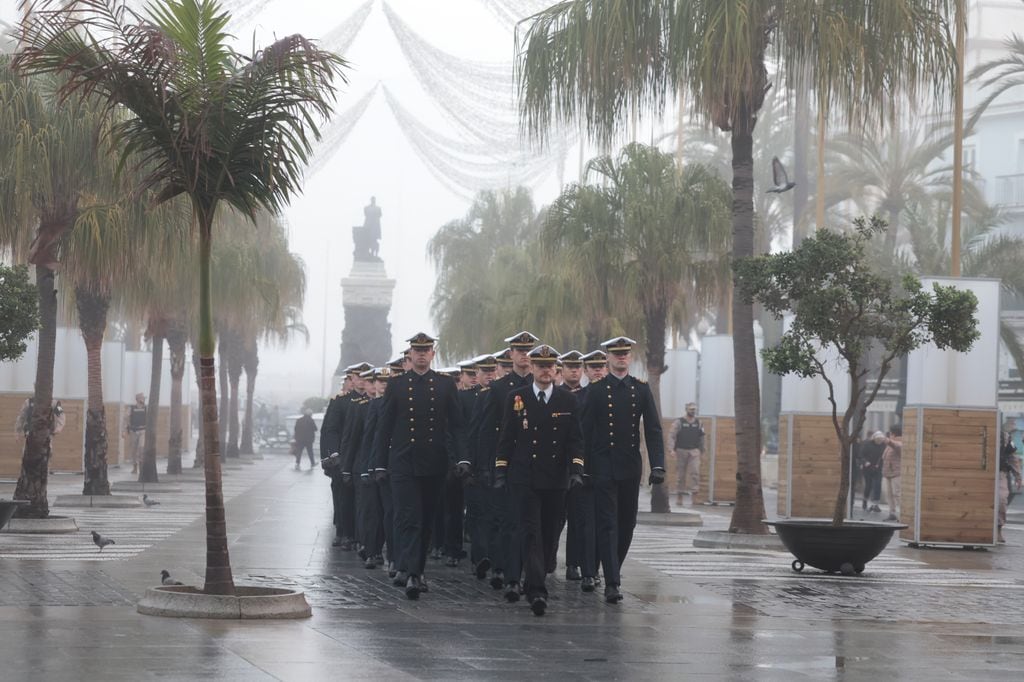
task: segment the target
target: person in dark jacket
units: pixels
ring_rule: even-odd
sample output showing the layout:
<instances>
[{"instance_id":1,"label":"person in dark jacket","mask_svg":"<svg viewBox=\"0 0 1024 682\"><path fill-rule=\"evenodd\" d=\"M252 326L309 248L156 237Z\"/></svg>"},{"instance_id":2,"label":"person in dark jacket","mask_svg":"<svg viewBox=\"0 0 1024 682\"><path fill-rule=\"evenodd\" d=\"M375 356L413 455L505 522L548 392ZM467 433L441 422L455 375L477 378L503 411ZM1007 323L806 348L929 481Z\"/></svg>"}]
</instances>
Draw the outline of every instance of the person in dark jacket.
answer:
<instances>
[{"instance_id":1,"label":"person in dark jacket","mask_svg":"<svg viewBox=\"0 0 1024 682\"><path fill-rule=\"evenodd\" d=\"M312 410L307 408L303 411L303 415L295 422L293 434L293 439L295 443L295 469L299 471L303 449L307 452L311 470L315 464L313 447L316 437L317 427L312 416Z\"/></svg>"},{"instance_id":2,"label":"person in dark jacket","mask_svg":"<svg viewBox=\"0 0 1024 682\"><path fill-rule=\"evenodd\" d=\"M862 509L872 512L881 512L879 505L881 491L882 469L882 459L886 445L886 435L880 431L876 431L869 440L861 444L860 455L864 484L864 490L862 504Z\"/></svg>"},{"instance_id":3,"label":"person in dark jacket","mask_svg":"<svg viewBox=\"0 0 1024 682\"><path fill-rule=\"evenodd\" d=\"M554 386L557 351L546 345L540 345L529 352L533 380L529 384L515 389L506 397L495 468L495 488L507 487L519 532L525 575L524 591L535 615L544 616L547 605L546 573L556 560L558 537L565 514L566 490L583 484L583 446L577 399L566 389ZM516 589L505 592L510 602L518 601L519 595ZM509 586L519 588L513 579Z\"/></svg>"},{"instance_id":4,"label":"person in dark jacket","mask_svg":"<svg viewBox=\"0 0 1024 682\"><path fill-rule=\"evenodd\" d=\"M648 383L629 375L632 347L637 343L627 337L619 337L603 342L602 346L608 354L609 375L588 387L583 413L583 431L587 440L587 472L594 478L595 490L598 551L605 574L605 601L617 604L622 598L620 591L620 568L628 553L637 519L640 480L643 468L640 450L640 424L642 419L650 469L648 483L652 485L663 483L665 478L664 447L660 418Z\"/></svg>"},{"instance_id":5,"label":"person in dark jacket","mask_svg":"<svg viewBox=\"0 0 1024 682\"><path fill-rule=\"evenodd\" d=\"M449 449L456 448L454 462L463 460L460 443L456 435L461 425L457 391L454 381L435 372L430 368L434 355L434 338L421 332L409 339L413 370L389 381L380 411L373 449L375 479L380 483L390 480L395 513L395 541L399 571L395 579L397 585L404 578L406 597L417 600L425 587L422 577L426 562L430 534L449 463Z\"/></svg>"}]
</instances>

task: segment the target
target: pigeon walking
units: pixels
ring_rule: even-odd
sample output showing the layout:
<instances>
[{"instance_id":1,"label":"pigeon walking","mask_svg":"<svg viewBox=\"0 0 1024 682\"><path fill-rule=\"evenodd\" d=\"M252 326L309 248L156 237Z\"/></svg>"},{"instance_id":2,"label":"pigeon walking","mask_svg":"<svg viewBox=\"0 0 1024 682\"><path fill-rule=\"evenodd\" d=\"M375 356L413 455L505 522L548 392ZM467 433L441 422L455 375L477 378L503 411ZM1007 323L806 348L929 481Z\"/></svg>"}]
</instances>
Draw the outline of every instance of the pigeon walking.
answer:
<instances>
[{"instance_id":1,"label":"pigeon walking","mask_svg":"<svg viewBox=\"0 0 1024 682\"><path fill-rule=\"evenodd\" d=\"M169 572L166 570L161 570L161 581L163 585L168 586L180 586L184 583L171 578Z\"/></svg>"},{"instance_id":2,"label":"pigeon walking","mask_svg":"<svg viewBox=\"0 0 1024 682\"><path fill-rule=\"evenodd\" d=\"M772 158L772 175L773 187L765 192L768 193L782 193L793 189L797 184L789 180L786 170L777 156Z\"/></svg>"},{"instance_id":3,"label":"pigeon walking","mask_svg":"<svg viewBox=\"0 0 1024 682\"><path fill-rule=\"evenodd\" d=\"M150 507L160 505L161 502L150 499L147 494L144 494L142 499L145 506Z\"/></svg>"},{"instance_id":4,"label":"pigeon walking","mask_svg":"<svg viewBox=\"0 0 1024 682\"><path fill-rule=\"evenodd\" d=\"M99 549L102 553L103 548L107 546L116 544L114 540L106 537L104 537L95 531L91 531L92 538L94 543Z\"/></svg>"}]
</instances>

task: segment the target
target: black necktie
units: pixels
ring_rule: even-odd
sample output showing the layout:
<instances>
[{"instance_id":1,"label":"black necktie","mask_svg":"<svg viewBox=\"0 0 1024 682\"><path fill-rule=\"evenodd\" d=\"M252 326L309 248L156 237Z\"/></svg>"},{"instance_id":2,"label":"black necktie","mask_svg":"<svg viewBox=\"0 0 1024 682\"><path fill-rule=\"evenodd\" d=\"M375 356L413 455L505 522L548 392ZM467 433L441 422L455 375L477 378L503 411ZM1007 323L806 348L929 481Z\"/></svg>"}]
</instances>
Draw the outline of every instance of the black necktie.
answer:
<instances>
[{"instance_id":1,"label":"black necktie","mask_svg":"<svg viewBox=\"0 0 1024 682\"><path fill-rule=\"evenodd\" d=\"M546 401L546 392L543 391L538 394L538 399L541 406L545 405Z\"/></svg>"}]
</instances>

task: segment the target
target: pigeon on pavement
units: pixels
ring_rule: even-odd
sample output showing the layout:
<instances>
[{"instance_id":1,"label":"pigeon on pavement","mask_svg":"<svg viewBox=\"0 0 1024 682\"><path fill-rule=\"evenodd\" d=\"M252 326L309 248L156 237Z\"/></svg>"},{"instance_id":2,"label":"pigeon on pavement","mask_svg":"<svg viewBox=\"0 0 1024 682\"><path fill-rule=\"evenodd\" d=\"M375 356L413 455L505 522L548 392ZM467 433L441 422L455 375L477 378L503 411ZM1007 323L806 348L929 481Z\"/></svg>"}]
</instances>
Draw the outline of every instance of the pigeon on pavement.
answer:
<instances>
[{"instance_id":1,"label":"pigeon on pavement","mask_svg":"<svg viewBox=\"0 0 1024 682\"><path fill-rule=\"evenodd\" d=\"M145 506L150 507L160 505L161 502L150 499L147 494L144 494L142 499Z\"/></svg>"},{"instance_id":2,"label":"pigeon on pavement","mask_svg":"<svg viewBox=\"0 0 1024 682\"><path fill-rule=\"evenodd\" d=\"M161 570L161 581L163 585L168 586L180 586L184 583L171 578L169 572L166 570Z\"/></svg>"},{"instance_id":3,"label":"pigeon on pavement","mask_svg":"<svg viewBox=\"0 0 1024 682\"><path fill-rule=\"evenodd\" d=\"M109 545L116 544L114 540L106 537L104 537L95 531L91 531L92 538L94 543L99 549L102 553L103 548Z\"/></svg>"},{"instance_id":4,"label":"pigeon on pavement","mask_svg":"<svg viewBox=\"0 0 1024 682\"><path fill-rule=\"evenodd\" d=\"M777 156L772 158L772 175L773 187L765 193L782 193L793 189L797 184L789 180L786 170Z\"/></svg>"}]
</instances>

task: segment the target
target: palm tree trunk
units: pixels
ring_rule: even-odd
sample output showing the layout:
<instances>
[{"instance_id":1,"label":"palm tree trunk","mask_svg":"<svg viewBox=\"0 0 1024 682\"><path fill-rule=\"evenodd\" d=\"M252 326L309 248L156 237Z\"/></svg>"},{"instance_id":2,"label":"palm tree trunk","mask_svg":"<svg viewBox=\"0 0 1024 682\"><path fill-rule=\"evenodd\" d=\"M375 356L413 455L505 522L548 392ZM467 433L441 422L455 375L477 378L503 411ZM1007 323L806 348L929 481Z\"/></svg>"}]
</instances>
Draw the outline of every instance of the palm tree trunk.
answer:
<instances>
[{"instance_id":1,"label":"palm tree trunk","mask_svg":"<svg viewBox=\"0 0 1024 682\"><path fill-rule=\"evenodd\" d=\"M197 427L198 431L198 437L195 448L195 457L193 465L193 469L198 469L202 468L205 457L205 443L204 436L205 430L204 421L201 408L200 409ZM202 389L201 376L201 368L198 339L193 337L193 362L195 375L197 382L197 389L200 393L200 398Z\"/></svg>"},{"instance_id":2,"label":"palm tree trunk","mask_svg":"<svg viewBox=\"0 0 1024 682\"><path fill-rule=\"evenodd\" d=\"M153 483L158 482L158 475L156 461L157 426L159 413L161 380L162 376L162 362L164 339L164 324L162 320L154 324L151 320L150 325L152 330L151 373L149 396L146 415L146 427L144 441L142 464L139 469L139 482Z\"/></svg>"},{"instance_id":3,"label":"palm tree trunk","mask_svg":"<svg viewBox=\"0 0 1024 682\"><path fill-rule=\"evenodd\" d=\"M230 395L228 406L228 432L227 447L225 453L228 458L236 458L239 454L239 422L238 418L239 396L239 384L242 371L241 352L239 345L240 336L232 334L227 354L227 369Z\"/></svg>"},{"instance_id":4,"label":"palm tree trunk","mask_svg":"<svg viewBox=\"0 0 1024 682\"><path fill-rule=\"evenodd\" d=\"M253 418L254 392L259 362L257 340L253 338L246 342L244 350L243 367L246 375L247 383L246 401L239 448L241 454L254 454L253 439Z\"/></svg>"},{"instance_id":5,"label":"palm tree trunk","mask_svg":"<svg viewBox=\"0 0 1024 682\"><path fill-rule=\"evenodd\" d=\"M645 316L647 341L647 348L646 359L649 387L653 394L658 413L661 416L660 378L665 371L665 341L667 318L667 313L663 306L656 306L654 310L647 311ZM651 511L657 513L670 513L669 496L665 484L657 484L652 486L651 493Z\"/></svg>"},{"instance_id":6,"label":"palm tree trunk","mask_svg":"<svg viewBox=\"0 0 1024 682\"><path fill-rule=\"evenodd\" d=\"M175 319L170 322L167 333L167 341L170 352L171 395L170 402L168 452L167 474L180 474L182 469L181 459L182 437L182 383L185 371L186 357L186 336L181 319Z\"/></svg>"},{"instance_id":7,"label":"palm tree trunk","mask_svg":"<svg viewBox=\"0 0 1024 682\"><path fill-rule=\"evenodd\" d=\"M221 417L218 426L218 437L221 451L227 452L227 436L229 420L229 400L230 392L228 384L228 368L227 357L228 353L226 349L228 332L221 328L218 346L220 364L218 369L220 392L220 402L219 413Z\"/></svg>"},{"instance_id":8,"label":"palm tree trunk","mask_svg":"<svg viewBox=\"0 0 1024 682\"><path fill-rule=\"evenodd\" d=\"M760 425L760 400L753 328L753 306L734 295L732 307L732 325L734 356L734 405L736 417L737 481L736 503L730 523L730 532L762 534L767 530L761 522L765 516L760 467L761 440ZM731 134L733 181L733 258L751 257L754 253L753 206L753 170L752 147L754 122L753 111L746 116L738 115Z\"/></svg>"},{"instance_id":9,"label":"palm tree trunk","mask_svg":"<svg viewBox=\"0 0 1024 682\"><path fill-rule=\"evenodd\" d=\"M21 506L15 513L19 518L46 518L48 514L47 485L48 481L48 465L51 454L53 383L56 337L57 302L55 286L54 269L39 263L36 267L36 282L38 290L40 327L38 334L38 349L33 409L30 430L26 438L21 469L14 496L14 500L27 500L30 504Z\"/></svg>"},{"instance_id":10,"label":"palm tree trunk","mask_svg":"<svg viewBox=\"0 0 1024 682\"><path fill-rule=\"evenodd\" d=\"M108 435L106 428L102 381L102 348L110 299L109 295L99 294L79 285L75 295L81 333L86 347L88 384L84 453L84 495L110 495L110 489L107 472Z\"/></svg>"},{"instance_id":11,"label":"palm tree trunk","mask_svg":"<svg viewBox=\"0 0 1024 682\"><path fill-rule=\"evenodd\" d=\"M221 464L217 439L218 425L214 354L215 350L215 339L213 327L211 286L211 248L214 207L205 210L197 204L196 215L200 230L200 276L199 341L201 394L204 446L204 469L205 473L207 549L204 592L208 594L231 595L235 593L228 548L224 499L222 485Z\"/></svg>"}]
</instances>

